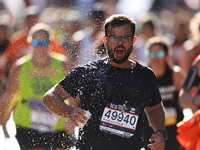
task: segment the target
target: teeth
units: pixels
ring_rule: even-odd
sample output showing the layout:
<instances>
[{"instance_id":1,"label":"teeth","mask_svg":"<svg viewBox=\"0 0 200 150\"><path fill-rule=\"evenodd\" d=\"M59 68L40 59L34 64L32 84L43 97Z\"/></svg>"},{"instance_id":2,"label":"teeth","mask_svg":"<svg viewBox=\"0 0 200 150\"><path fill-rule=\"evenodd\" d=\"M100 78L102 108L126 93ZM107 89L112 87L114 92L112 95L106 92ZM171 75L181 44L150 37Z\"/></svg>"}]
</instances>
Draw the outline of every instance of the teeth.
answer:
<instances>
[{"instance_id":1,"label":"teeth","mask_svg":"<svg viewBox=\"0 0 200 150\"><path fill-rule=\"evenodd\" d=\"M123 49L117 49L116 52L116 57L122 57L123 55Z\"/></svg>"},{"instance_id":2,"label":"teeth","mask_svg":"<svg viewBox=\"0 0 200 150\"><path fill-rule=\"evenodd\" d=\"M123 52L123 49L117 49L116 52L121 52L119 53Z\"/></svg>"},{"instance_id":3,"label":"teeth","mask_svg":"<svg viewBox=\"0 0 200 150\"><path fill-rule=\"evenodd\" d=\"M115 51L123 51L123 49L118 49Z\"/></svg>"}]
</instances>

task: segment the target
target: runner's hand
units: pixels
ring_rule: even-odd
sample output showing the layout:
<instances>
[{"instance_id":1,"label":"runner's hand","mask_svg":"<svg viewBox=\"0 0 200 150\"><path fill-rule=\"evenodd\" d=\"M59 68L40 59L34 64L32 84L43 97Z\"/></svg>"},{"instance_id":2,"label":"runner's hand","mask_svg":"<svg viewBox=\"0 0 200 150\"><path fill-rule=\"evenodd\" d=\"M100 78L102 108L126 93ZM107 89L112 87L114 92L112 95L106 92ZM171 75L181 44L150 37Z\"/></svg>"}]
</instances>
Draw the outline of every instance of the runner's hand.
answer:
<instances>
[{"instance_id":1,"label":"runner's hand","mask_svg":"<svg viewBox=\"0 0 200 150\"><path fill-rule=\"evenodd\" d=\"M78 122L85 123L85 122L87 119L88 118L84 116L86 113L83 109L79 108L75 108L77 109L73 109L70 115L70 118L72 122L75 126L79 126L78 123Z\"/></svg>"},{"instance_id":2,"label":"runner's hand","mask_svg":"<svg viewBox=\"0 0 200 150\"><path fill-rule=\"evenodd\" d=\"M147 145L149 146L148 147L152 150L164 150L165 146L165 140L163 134L164 133L158 132L157 132L153 134L152 135L149 141L150 142L152 143Z\"/></svg>"}]
</instances>

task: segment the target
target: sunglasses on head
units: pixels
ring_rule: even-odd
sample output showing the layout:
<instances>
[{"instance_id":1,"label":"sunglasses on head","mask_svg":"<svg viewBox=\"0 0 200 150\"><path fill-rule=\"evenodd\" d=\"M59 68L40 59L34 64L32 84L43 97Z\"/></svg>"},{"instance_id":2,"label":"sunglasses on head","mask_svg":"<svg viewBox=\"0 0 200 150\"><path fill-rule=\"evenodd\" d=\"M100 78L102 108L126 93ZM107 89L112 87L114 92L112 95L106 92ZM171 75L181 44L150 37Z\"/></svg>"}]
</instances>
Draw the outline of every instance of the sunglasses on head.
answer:
<instances>
[{"instance_id":1,"label":"sunglasses on head","mask_svg":"<svg viewBox=\"0 0 200 150\"><path fill-rule=\"evenodd\" d=\"M40 45L44 46L49 44L49 39L45 39L41 40L33 39L35 40L31 40L33 41L31 42L33 46L37 46Z\"/></svg>"},{"instance_id":2,"label":"sunglasses on head","mask_svg":"<svg viewBox=\"0 0 200 150\"><path fill-rule=\"evenodd\" d=\"M154 58L155 57L160 58L164 57L165 53L163 50L159 50L158 52L149 52L149 56L148 54L149 58Z\"/></svg>"}]
</instances>

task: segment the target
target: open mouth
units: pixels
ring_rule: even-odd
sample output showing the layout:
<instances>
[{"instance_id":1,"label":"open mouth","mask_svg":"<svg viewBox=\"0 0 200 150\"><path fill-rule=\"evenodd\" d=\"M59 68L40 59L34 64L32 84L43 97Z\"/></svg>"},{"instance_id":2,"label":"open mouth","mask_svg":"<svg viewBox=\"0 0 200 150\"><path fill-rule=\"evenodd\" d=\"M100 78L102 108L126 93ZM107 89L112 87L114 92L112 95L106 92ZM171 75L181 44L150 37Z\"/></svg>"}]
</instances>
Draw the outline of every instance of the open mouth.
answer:
<instances>
[{"instance_id":1,"label":"open mouth","mask_svg":"<svg viewBox=\"0 0 200 150\"><path fill-rule=\"evenodd\" d=\"M123 57L124 53L124 49L122 48L117 48L115 51L115 56L118 57Z\"/></svg>"}]
</instances>

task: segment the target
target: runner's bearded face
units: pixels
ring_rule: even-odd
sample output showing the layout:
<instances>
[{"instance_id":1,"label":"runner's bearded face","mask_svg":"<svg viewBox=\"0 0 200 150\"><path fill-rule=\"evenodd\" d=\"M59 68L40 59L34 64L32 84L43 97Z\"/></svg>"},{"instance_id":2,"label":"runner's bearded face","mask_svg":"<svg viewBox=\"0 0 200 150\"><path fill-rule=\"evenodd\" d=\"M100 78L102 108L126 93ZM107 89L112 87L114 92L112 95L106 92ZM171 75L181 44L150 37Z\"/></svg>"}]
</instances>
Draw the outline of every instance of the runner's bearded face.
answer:
<instances>
[{"instance_id":1,"label":"runner's bearded face","mask_svg":"<svg viewBox=\"0 0 200 150\"><path fill-rule=\"evenodd\" d=\"M122 63L126 61L130 55L132 51L132 46L127 49L125 47L121 46L119 46L115 47L115 48L114 50L108 46L107 47L108 55L111 60L116 63ZM121 56L118 56L117 53L116 55L117 51L123 51L121 54Z\"/></svg>"},{"instance_id":2,"label":"runner's bearded face","mask_svg":"<svg viewBox=\"0 0 200 150\"><path fill-rule=\"evenodd\" d=\"M121 26L112 28L108 35L107 40L106 46L108 55L111 60L116 63L122 63L126 61L130 55L132 51L133 47L133 42L132 44L133 38L133 36L131 32L131 26L130 24L126 24Z\"/></svg>"}]
</instances>

